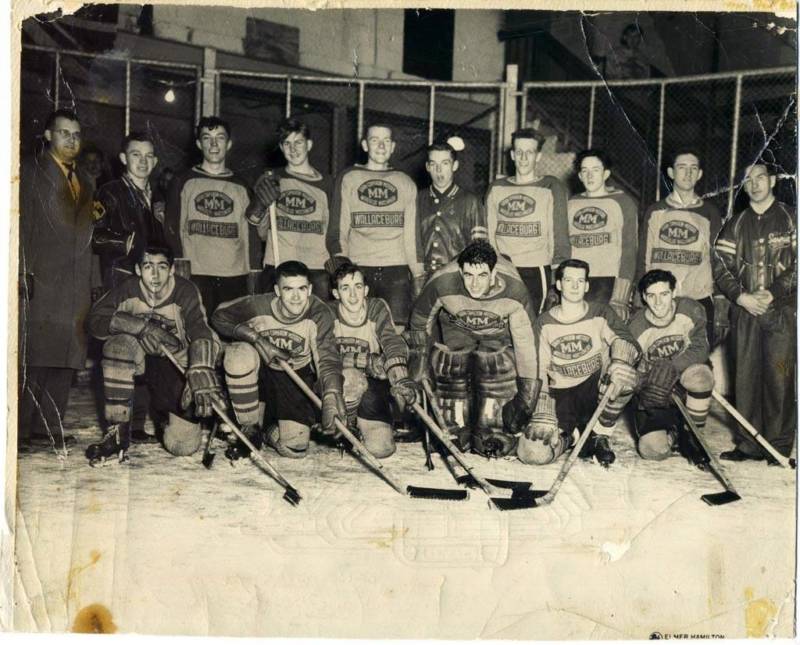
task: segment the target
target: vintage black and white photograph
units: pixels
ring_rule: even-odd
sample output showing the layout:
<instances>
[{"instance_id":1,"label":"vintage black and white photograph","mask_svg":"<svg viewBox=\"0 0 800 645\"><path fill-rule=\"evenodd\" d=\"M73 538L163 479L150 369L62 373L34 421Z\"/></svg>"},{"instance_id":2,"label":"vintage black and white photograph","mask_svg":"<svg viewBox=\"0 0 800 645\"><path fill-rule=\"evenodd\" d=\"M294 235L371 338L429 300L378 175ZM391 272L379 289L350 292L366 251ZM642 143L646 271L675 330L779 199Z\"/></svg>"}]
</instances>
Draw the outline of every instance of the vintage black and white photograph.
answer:
<instances>
[{"instance_id":1,"label":"vintage black and white photograph","mask_svg":"<svg viewBox=\"0 0 800 645\"><path fill-rule=\"evenodd\" d=\"M368 7L367 3L128 4L20 3L14 7L12 112L5 535L1 540L0 632L376 639L618 640L794 637L796 608L797 256L797 7L795 1L671 4L656 0L587 6L522 3Z\"/></svg>"}]
</instances>

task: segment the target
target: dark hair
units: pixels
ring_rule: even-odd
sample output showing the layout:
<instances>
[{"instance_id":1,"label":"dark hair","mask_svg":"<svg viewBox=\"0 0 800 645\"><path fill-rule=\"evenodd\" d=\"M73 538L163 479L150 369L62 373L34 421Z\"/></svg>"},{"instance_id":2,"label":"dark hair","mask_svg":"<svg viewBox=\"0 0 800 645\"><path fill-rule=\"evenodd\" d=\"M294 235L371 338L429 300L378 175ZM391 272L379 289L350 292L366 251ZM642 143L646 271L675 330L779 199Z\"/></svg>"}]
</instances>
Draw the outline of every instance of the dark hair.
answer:
<instances>
[{"instance_id":1,"label":"dark hair","mask_svg":"<svg viewBox=\"0 0 800 645\"><path fill-rule=\"evenodd\" d=\"M80 123L77 115L72 109L59 109L52 112L48 117L45 123L45 130L51 130L54 125L57 118L63 118Z\"/></svg>"},{"instance_id":2,"label":"dark hair","mask_svg":"<svg viewBox=\"0 0 800 645\"><path fill-rule=\"evenodd\" d=\"M590 265L583 260L573 258L562 261L555 270L555 280L557 281L562 280L566 268L577 268L584 269L586 279L589 279Z\"/></svg>"},{"instance_id":3,"label":"dark hair","mask_svg":"<svg viewBox=\"0 0 800 645\"><path fill-rule=\"evenodd\" d=\"M223 128L228 136L229 139L232 138L231 128L227 121L215 116L211 116L209 117L202 117L198 122L195 131L196 139L200 140L202 128L203 129L213 130L217 128Z\"/></svg>"},{"instance_id":4,"label":"dark hair","mask_svg":"<svg viewBox=\"0 0 800 645\"><path fill-rule=\"evenodd\" d=\"M150 134L144 131L131 131L123 140L121 150L124 153L127 149L129 144L134 141L150 143L155 150L155 143Z\"/></svg>"},{"instance_id":5,"label":"dark hair","mask_svg":"<svg viewBox=\"0 0 800 645\"><path fill-rule=\"evenodd\" d=\"M297 261L285 261L276 267L276 275L275 280L277 284L281 277L304 277L310 280L308 267L304 263Z\"/></svg>"},{"instance_id":6,"label":"dark hair","mask_svg":"<svg viewBox=\"0 0 800 645\"><path fill-rule=\"evenodd\" d=\"M384 122L376 122L370 124L364 129L364 133L362 139L366 141L368 137L369 130L373 128L387 128L390 132L391 139L394 140L394 127Z\"/></svg>"},{"instance_id":7,"label":"dark hair","mask_svg":"<svg viewBox=\"0 0 800 645\"><path fill-rule=\"evenodd\" d=\"M772 176L777 177L779 174L779 170L778 166L774 163L766 160L765 158L761 157L752 163L746 165L744 169L744 174L749 169L755 166L763 166L767 172L768 176ZM742 178L746 177L746 173Z\"/></svg>"},{"instance_id":8,"label":"dark hair","mask_svg":"<svg viewBox=\"0 0 800 645\"><path fill-rule=\"evenodd\" d=\"M490 243L484 239L477 239L466 246L458 255L457 260L459 267L463 269L465 264L471 264L476 265L486 263L491 271L497 265L497 253Z\"/></svg>"},{"instance_id":9,"label":"dark hair","mask_svg":"<svg viewBox=\"0 0 800 645\"><path fill-rule=\"evenodd\" d=\"M457 152L449 143L445 142L435 142L427 147L426 156L429 156L430 153L434 151L442 151L449 152L453 161L457 161Z\"/></svg>"},{"instance_id":10,"label":"dark hair","mask_svg":"<svg viewBox=\"0 0 800 645\"><path fill-rule=\"evenodd\" d=\"M575 159L575 169L576 173L580 173L582 161L587 158L594 157L600 160L605 170L611 170L612 165L611 160L607 154L603 150L597 149L587 149L579 152Z\"/></svg>"},{"instance_id":11,"label":"dark hair","mask_svg":"<svg viewBox=\"0 0 800 645\"><path fill-rule=\"evenodd\" d=\"M297 133L302 134L307 139L311 139L311 135L310 128L305 123L293 118L286 118L278 126L277 131L279 144L283 143L290 134Z\"/></svg>"},{"instance_id":12,"label":"dark hair","mask_svg":"<svg viewBox=\"0 0 800 645\"><path fill-rule=\"evenodd\" d=\"M535 130L531 128L524 128L516 131L512 134L511 147L513 148L518 139L534 139L537 143L537 152L541 150L544 143L544 137Z\"/></svg>"},{"instance_id":13,"label":"dark hair","mask_svg":"<svg viewBox=\"0 0 800 645\"><path fill-rule=\"evenodd\" d=\"M343 278L356 273L361 273L361 274L366 286L366 278L363 271L356 265L350 262L345 262L338 267L333 274L331 280L331 288L338 289L339 283Z\"/></svg>"},{"instance_id":14,"label":"dark hair","mask_svg":"<svg viewBox=\"0 0 800 645\"><path fill-rule=\"evenodd\" d=\"M637 288L643 301L647 289L654 284L661 282L667 282L671 290L675 290L677 283L676 277L670 271L659 269L655 269L649 271L643 275L638 284Z\"/></svg>"},{"instance_id":15,"label":"dark hair","mask_svg":"<svg viewBox=\"0 0 800 645\"><path fill-rule=\"evenodd\" d=\"M678 156L690 154L694 156L698 160L698 164L702 169L702 162L701 157L699 153L696 149L687 146L675 149L670 156L670 166L668 167L674 168Z\"/></svg>"},{"instance_id":16,"label":"dark hair","mask_svg":"<svg viewBox=\"0 0 800 645\"><path fill-rule=\"evenodd\" d=\"M147 245L138 256L136 264L140 266L144 259L145 255L161 255L165 256L170 266L173 266L174 262L174 253L169 247L165 246L156 245Z\"/></svg>"}]
</instances>

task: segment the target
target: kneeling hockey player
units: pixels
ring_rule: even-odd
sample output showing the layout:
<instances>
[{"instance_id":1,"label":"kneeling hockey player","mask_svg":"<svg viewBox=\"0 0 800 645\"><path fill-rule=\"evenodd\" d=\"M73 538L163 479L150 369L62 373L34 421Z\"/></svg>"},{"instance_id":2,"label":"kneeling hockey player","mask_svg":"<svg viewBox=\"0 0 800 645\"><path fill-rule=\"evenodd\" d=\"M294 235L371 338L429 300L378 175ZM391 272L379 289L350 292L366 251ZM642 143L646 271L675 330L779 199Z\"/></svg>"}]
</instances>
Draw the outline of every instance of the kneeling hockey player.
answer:
<instances>
[{"instance_id":1,"label":"kneeling hockey player","mask_svg":"<svg viewBox=\"0 0 800 645\"><path fill-rule=\"evenodd\" d=\"M412 377L419 382L427 378L429 366L432 371L438 399L450 432L464 451L472 447L478 452L490 456L504 456L513 452L517 441L516 435L528 424L540 389L534 352L533 315L527 289L512 265L498 256L487 240L476 240L468 245L455 260L444 266L428 281L414 307L407 336L410 349ZM442 343L431 346L431 336L440 311L444 311L442 326Z\"/></svg>"},{"instance_id":2,"label":"kneeling hockey player","mask_svg":"<svg viewBox=\"0 0 800 645\"><path fill-rule=\"evenodd\" d=\"M334 332L343 364L345 402L350 418L349 424L359 431L366 447L375 457L386 458L395 452L390 399L394 399L401 410L417 401L416 383L409 378L407 365L408 349L402 338L396 331L387 303L381 298L368 298L369 288L360 269L355 264L345 263L337 269L332 278L336 318Z\"/></svg>"},{"instance_id":3,"label":"kneeling hockey player","mask_svg":"<svg viewBox=\"0 0 800 645\"><path fill-rule=\"evenodd\" d=\"M104 341L102 365L106 422L111 425L101 443L90 445L85 454L93 465L117 454L120 461L126 460L131 437L130 420L135 383L145 383L149 391L152 409L158 421L165 422L163 445L174 455L188 455L199 449L202 433L196 419L212 415L212 401L225 406L221 384L214 369L220 346L219 340L208 324L197 286L174 274L174 260L171 250L165 247L147 246L135 267L136 277L132 276L103 296L92 308L88 321L89 332ZM185 378L165 355L162 347L172 353L180 364L188 367Z\"/></svg>"},{"instance_id":4,"label":"kneeling hockey player","mask_svg":"<svg viewBox=\"0 0 800 645\"><path fill-rule=\"evenodd\" d=\"M223 361L227 386L235 415L244 432L257 447L261 447L263 420L268 422L266 437L268 443L282 456L300 459L306 455L312 426L321 418L316 408L278 363L278 359L284 360L312 389L317 383L322 401L321 419L323 432L335 435L335 417L346 423L346 413L343 395L342 364L333 334L334 318L328 306L312 293L308 267L301 262L289 261L277 266L274 293L243 297L220 305L212 316L212 325L221 335L235 339L226 349ZM233 459L247 454L247 449L237 441L226 453ZM262 417L259 399L266 403L266 414Z\"/></svg>"},{"instance_id":5,"label":"kneeling hockey player","mask_svg":"<svg viewBox=\"0 0 800 645\"><path fill-rule=\"evenodd\" d=\"M663 270L650 270L639 281L638 289L646 308L637 312L630 325L630 330L642 349L643 355L638 367L641 378L638 394L638 407L635 417L635 428L640 456L646 459L661 460L670 456L675 445L687 458L696 462L704 460L704 456L691 431L685 428L682 416L670 398L674 391L685 399L686 407L698 428L703 428L709 411L714 380L709 362L709 347L706 331L705 308L695 300L675 296L677 280L671 272Z\"/></svg>"},{"instance_id":6,"label":"kneeling hockey player","mask_svg":"<svg viewBox=\"0 0 800 645\"><path fill-rule=\"evenodd\" d=\"M608 438L619 415L632 396L637 382L636 364L640 356L640 350L630 333L609 305L584 300L589 288L589 265L582 260L570 259L561 263L555 272L556 286L561 295L561 302L537 319L535 329L540 376L543 384L535 414L519 441L518 456L526 464L545 464L554 461L577 439L575 431L582 432L597 406L600 398L610 383L614 388L614 393L601 414L597 430L593 431L581 452L581 458L595 457L599 463L607 467L616 459Z\"/></svg>"}]
</instances>

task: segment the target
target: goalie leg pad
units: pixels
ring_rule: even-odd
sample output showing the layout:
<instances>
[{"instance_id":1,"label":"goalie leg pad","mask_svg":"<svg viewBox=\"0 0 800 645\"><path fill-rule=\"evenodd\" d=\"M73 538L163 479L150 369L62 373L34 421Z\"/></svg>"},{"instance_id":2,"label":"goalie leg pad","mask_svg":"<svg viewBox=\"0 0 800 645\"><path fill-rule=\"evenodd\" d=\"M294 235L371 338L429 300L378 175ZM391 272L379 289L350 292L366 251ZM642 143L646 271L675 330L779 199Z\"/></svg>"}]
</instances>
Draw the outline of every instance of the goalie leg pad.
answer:
<instances>
[{"instance_id":1,"label":"goalie leg pad","mask_svg":"<svg viewBox=\"0 0 800 645\"><path fill-rule=\"evenodd\" d=\"M188 456L193 454L198 451L202 442L202 429L199 423L188 421L174 414L170 413L168 423L164 430L163 443L166 450L171 454L175 456Z\"/></svg>"},{"instance_id":2,"label":"goalie leg pad","mask_svg":"<svg viewBox=\"0 0 800 645\"><path fill-rule=\"evenodd\" d=\"M273 426L268 432L268 441L281 456L292 458L303 458L307 453L310 435L310 427L291 420L279 420L277 426Z\"/></svg>"},{"instance_id":3,"label":"goalie leg pad","mask_svg":"<svg viewBox=\"0 0 800 645\"><path fill-rule=\"evenodd\" d=\"M223 364L228 392L236 418L240 424L260 424L259 407L258 376L261 363L259 355L252 345L242 342L235 342L227 346L224 356Z\"/></svg>"},{"instance_id":4,"label":"goalie leg pad","mask_svg":"<svg viewBox=\"0 0 800 645\"><path fill-rule=\"evenodd\" d=\"M358 428L362 435L364 444L369 452L375 457L379 459L386 458L394 454L396 448L393 433L393 429L391 425L383 421L368 420L358 418Z\"/></svg>"},{"instance_id":5,"label":"goalie leg pad","mask_svg":"<svg viewBox=\"0 0 800 645\"><path fill-rule=\"evenodd\" d=\"M564 434L560 434L556 445L550 445L541 440L527 438L524 434L520 436L517 446L517 457L524 463L528 465L545 465L556 461L566 450L570 444L570 438Z\"/></svg>"},{"instance_id":6,"label":"goalie leg pad","mask_svg":"<svg viewBox=\"0 0 800 645\"><path fill-rule=\"evenodd\" d=\"M509 346L493 352L479 351L474 352L475 360L475 381L477 414L476 425L480 428L503 429L502 411L503 405L512 399L517 392L515 359L513 351Z\"/></svg>"},{"instance_id":7,"label":"goalie leg pad","mask_svg":"<svg viewBox=\"0 0 800 645\"><path fill-rule=\"evenodd\" d=\"M704 364L693 364L684 370L680 377L680 384L686 391L685 401L688 412L699 428L704 427L709 413L711 402L711 395L714 385L713 373L710 367Z\"/></svg>"},{"instance_id":8,"label":"goalie leg pad","mask_svg":"<svg viewBox=\"0 0 800 645\"><path fill-rule=\"evenodd\" d=\"M111 424L129 422L134 392L134 378L144 374L145 368L145 353L139 341L133 336L126 334L118 334L110 337L103 346L102 371L103 375L105 418Z\"/></svg>"},{"instance_id":9,"label":"goalie leg pad","mask_svg":"<svg viewBox=\"0 0 800 645\"><path fill-rule=\"evenodd\" d=\"M458 427L468 425L470 421L471 404L471 389L469 381L472 361L472 350L450 351L445 345L435 344L431 352L431 366L434 376L438 401L448 427Z\"/></svg>"},{"instance_id":10,"label":"goalie leg pad","mask_svg":"<svg viewBox=\"0 0 800 645\"><path fill-rule=\"evenodd\" d=\"M670 457L672 453L672 440L666 430L654 430L641 435L638 441L638 449L639 453L643 459L660 461Z\"/></svg>"}]
</instances>

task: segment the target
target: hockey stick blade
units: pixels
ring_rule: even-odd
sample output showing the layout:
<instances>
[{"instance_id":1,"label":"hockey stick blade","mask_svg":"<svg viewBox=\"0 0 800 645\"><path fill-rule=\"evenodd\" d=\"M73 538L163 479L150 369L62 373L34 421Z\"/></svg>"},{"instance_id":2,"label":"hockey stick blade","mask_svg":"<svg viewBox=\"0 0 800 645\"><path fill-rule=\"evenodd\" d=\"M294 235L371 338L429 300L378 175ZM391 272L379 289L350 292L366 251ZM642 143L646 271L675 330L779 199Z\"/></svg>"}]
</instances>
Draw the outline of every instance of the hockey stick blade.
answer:
<instances>
[{"instance_id":1,"label":"hockey stick blade","mask_svg":"<svg viewBox=\"0 0 800 645\"><path fill-rule=\"evenodd\" d=\"M529 490L533 482L503 480L488 478L485 480L490 484L499 488L510 489L513 491L525 491ZM465 474L456 478L456 482L461 485L465 485L471 488L477 488L479 486L475 479L469 474Z\"/></svg>"},{"instance_id":2,"label":"hockey stick blade","mask_svg":"<svg viewBox=\"0 0 800 645\"><path fill-rule=\"evenodd\" d=\"M214 460L216 455L216 453L211 452L207 452L203 454L202 461L202 465L207 469L211 469Z\"/></svg>"},{"instance_id":3,"label":"hockey stick blade","mask_svg":"<svg viewBox=\"0 0 800 645\"><path fill-rule=\"evenodd\" d=\"M741 498L736 492L730 491L725 491L718 493L703 494L700 499L710 506L718 506L734 502L740 500Z\"/></svg>"},{"instance_id":4,"label":"hockey stick blade","mask_svg":"<svg viewBox=\"0 0 800 645\"><path fill-rule=\"evenodd\" d=\"M509 498L504 498L490 497L491 504L500 511L523 510L548 505L550 501L540 501L539 498L531 496L513 496Z\"/></svg>"},{"instance_id":5,"label":"hockey stick blade","mask_svg":"<svg viewBox=\"0 0 800 645\"><path fill-rule=\"evenodd\" d=\"M407 494L412 498L431 499L450 501L463 501L469 499L469 491L462 489L444 489L423 487L408 485L406 489Z\"/></svg>"},{"instance_id":6,"label":"hockey stick blade","mask_svg":"<svg viewBox=\"0 0 800 645\"><path fill-rule=\"evenodd\" d=\"M283 497L283 499L293 506L297 506L302 498L297 490L290 486L288 486L285 490Z\"/></svg>"}]
</instances>

